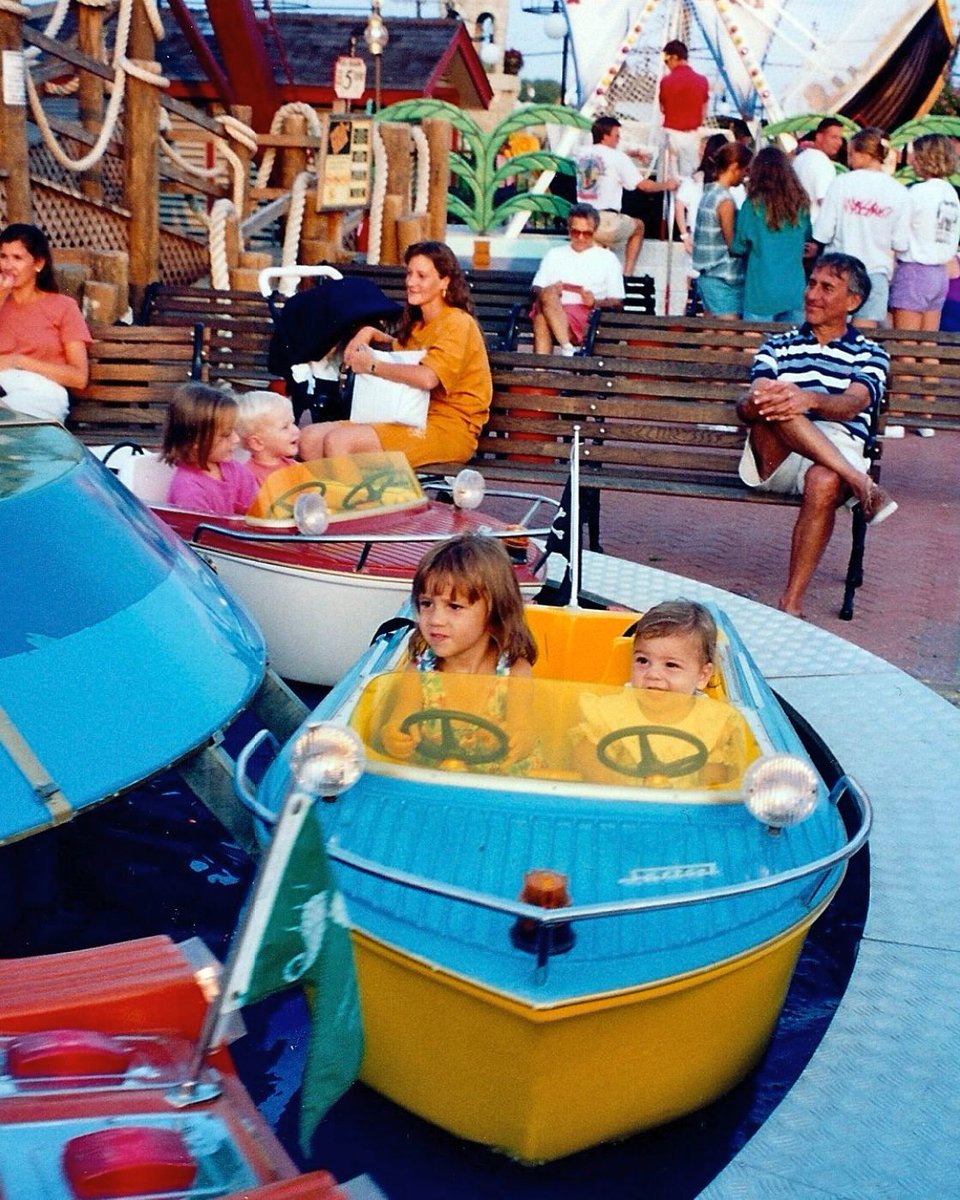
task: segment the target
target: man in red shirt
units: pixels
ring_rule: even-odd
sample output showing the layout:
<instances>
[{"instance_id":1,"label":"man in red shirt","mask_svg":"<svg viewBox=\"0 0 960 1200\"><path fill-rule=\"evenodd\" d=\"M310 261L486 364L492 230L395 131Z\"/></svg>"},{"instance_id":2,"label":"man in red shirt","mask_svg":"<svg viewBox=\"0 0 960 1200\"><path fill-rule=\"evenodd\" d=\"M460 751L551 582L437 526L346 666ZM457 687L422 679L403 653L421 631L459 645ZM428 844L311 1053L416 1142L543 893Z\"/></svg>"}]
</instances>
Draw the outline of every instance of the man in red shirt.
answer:
<instances>
[{"instance_id":1,"label":"man in red shirt","mask_svg":"<svg viewBox=\"0 0 960 1200\"><path fill-rule=\"evenodd\" d=\"M692 176L698 167L700 151L700 128L705 121L709 90L708 80L689 66L687 46L682 41L674 40L667 43L663 50L663 60L669 72L661 79L659 87L659 102L663 119L666 147L673 157L676 169L674 173L682 178Z\"/></svg>"}]
</instances>

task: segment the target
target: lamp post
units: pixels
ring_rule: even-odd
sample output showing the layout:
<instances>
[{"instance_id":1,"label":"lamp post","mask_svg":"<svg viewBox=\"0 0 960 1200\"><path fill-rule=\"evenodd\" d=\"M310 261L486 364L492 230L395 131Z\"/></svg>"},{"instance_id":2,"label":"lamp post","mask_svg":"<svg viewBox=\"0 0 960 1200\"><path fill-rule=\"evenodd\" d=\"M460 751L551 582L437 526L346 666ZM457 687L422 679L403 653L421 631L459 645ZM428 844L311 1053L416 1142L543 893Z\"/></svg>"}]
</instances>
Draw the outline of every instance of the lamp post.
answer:
<instances>
[{"instance_id":1,"label":"lamp post","mask_svg":"<svg viewBox=\"0 0 960 1200\"><path fill-rule=\"evenodd\" d=\"M371 13L364 31L364 40L368 50L374 61L375 93L374 110L379 113L381 106L381 65L383 52L389 40L389 34L381 15L381 0L372 0Z\"/></svg>"},{"instance_id":2,"label":"lamp post","mask_svg":"<svg viewBox=\"0 0 960 1200\"><path fill-rule=\"evenodd\" d=\"M570 32L567 14L561 0L540 0L542 1L522 5L522 11L545 16L543 30L546 37L555 41L562 39L562 51L560 93L560 103L565 105L566 101L569 50L570 44Z\"/></svg>"}]
</instances>

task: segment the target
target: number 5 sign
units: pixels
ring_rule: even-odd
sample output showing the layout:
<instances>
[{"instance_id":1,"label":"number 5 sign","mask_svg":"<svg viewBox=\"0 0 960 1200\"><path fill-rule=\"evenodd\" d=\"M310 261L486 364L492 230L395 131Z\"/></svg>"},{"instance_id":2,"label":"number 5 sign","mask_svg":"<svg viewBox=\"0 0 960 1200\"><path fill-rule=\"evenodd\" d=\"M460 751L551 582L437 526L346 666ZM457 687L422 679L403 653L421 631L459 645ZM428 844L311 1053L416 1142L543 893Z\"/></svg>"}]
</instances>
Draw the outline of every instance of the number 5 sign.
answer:
<instances>
[{"instance_id":1,"label":"number 5 sign","mask_svg":"<svg viewBox=\"0 0 960 1200\"><path fill-rule=\"evenodd\" d=\"M334 81L333 85L335 94L339 99L355 100L361 98L365 90L366 84L366 63L363 58L351 56L341 56L336 59L334 71Z\"/></svg>"}]
</instances>

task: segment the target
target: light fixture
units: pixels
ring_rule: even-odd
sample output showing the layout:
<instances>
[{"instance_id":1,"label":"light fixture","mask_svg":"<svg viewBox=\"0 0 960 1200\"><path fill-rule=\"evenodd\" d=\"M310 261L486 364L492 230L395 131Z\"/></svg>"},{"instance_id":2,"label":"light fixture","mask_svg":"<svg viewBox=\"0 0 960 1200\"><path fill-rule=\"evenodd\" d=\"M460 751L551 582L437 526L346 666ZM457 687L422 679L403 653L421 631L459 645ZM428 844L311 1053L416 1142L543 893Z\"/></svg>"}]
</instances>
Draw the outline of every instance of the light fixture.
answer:
<instances>
[{"instance_id":1,"label":"light fixture","mask_svg":"<svg viewBox=\"0 0 960 1200\"><path fill-rule=\"evenodd\" d=\"M452 496L455 506L464 510L474 510L482 503L485 493L485 479L478 471L465 467L454 479L452 487Z\"/></svg>"},{"instance_id":2,"label":"light fixture","mask_svg":"<svg viewBox=\"0 0 960 1200\"><path fill-rule=\"evenodd\" d=\"M778 832L782 828L800 823L813 812L817 801L817 776L812 766L801 758L786 753L764 756L751 763L744 774L742 787L744 803L750 813L772 832Z\"/></svg>"},{"instance_id":3,"label":"light fixture","mask_svg":"<svg viewBox=\"0 0 960 1200\"><path fill-rule=\"evenodd\" d=\"M560 104L567 103L567 87L568 61L571 37L568 17L564 4L559 0L533 0L533 3L522 3L522 12L545 16L543 28L544 34L549 40L562 41L562 56L560 90Z\"/></svg>"},{"instance_id":4,"label":"light fixture","mask_svg":"<svg viewBox=\"0 0 960 1200\"><path fill-rule=\"evenodd\" d=\"M486 12L477 17L476 28L476 35L473 40L478 46L478 54L483 65L490 70L494 69L500 64L502 57L502 50L496 43L494 39L494 19L491 13Z\"/></svg>"},{"instance_id":5,"label":"light fixture","mask_svg":"<svg viewBox=\"0 0 960 1200\"><path fill-rule=\"evenodd\" d=\"M545 35L552 40L560 41L567 36L567 20L560 8L559 0L555 0L552 11L546 16L543 27Z\"/></svg>"},{"instance_id":6,"label":"light fixture","mask_svg":"<svg viewBox=\"0 0 960 1200\"><path fill-rule=\"evenodd\" d=\"M368 50L374 61L375 89L375 96L374 105L375 111L379 112L381 107L381 64L384 51L389 41L389 33L381 15L381 0L372 0L371 13L364 31L363 38Z\"/></svg>"},{"instance_id":7,"label":"light fixture","mask_svg":"<svg viewBox=\"0 0 960 1200\"><path fill-rule=\"evenodd\" d=\"M319 537L325 533L329 525L330 515L328 506L324 496L319 490L309 490L301 493L296 499L294 505L294 518L297 528L302 535Z\"/></svg>"},{"instance_id":8,"label":"light fixture","mask_svg":"<svg viewBox=\"0 0 960 1200\"><path fill-rule=\"evenodd\" d=\"M362 774L365 763L365 753L362 741L352 729L326 722L309 725L298 735L292 748L290 766L295 786L302 792L330 800L354 785Z\"/></svg>"},{"instance_id":9,"label":"light fixture","mask_svg":"<svg viewBox=\"0 0 960 1200\"><path fill-rule=\"evenodd\" d=\"M372 0L371 13L363 34L365 43L371 55L376 57L382 54L389 41L389 33L381 15L381 0Z\"/></svg>"}]
</instances>

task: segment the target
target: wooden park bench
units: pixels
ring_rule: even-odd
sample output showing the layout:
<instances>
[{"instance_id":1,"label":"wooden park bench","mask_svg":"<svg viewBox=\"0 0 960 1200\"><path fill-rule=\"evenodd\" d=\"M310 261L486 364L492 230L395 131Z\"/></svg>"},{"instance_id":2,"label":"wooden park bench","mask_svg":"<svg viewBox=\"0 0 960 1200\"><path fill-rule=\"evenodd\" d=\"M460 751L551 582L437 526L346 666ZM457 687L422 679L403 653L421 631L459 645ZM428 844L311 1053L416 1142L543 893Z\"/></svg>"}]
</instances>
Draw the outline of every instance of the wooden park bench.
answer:
<instances>
[{"instance_id":1,"label":"wooden park bench","mask_svg":"<svg viewBox=\"0 0 960 1200\"><path fill-rule=\"evenodd\" d=\"M91 325L93 341L89 349L90 378L86 387L71 394L68 427L86 442L108 443L130 440L145 446L160 445L167 408L175 386L188 380L203 378L204 330L200 323L180 327Z\"/></svg>"},{"instance_id":2,"label":"wooden park bench","mask_svg":"<svg viewBox=\"0 0 960 1200\"><path fill-rule=\"evenodd\" d=\"M960 334L937 331L920 332L882 328L864 331L885 348L890 356L890 376L886 399L887 421L946 430L960 430ZM789 327L770 323L731 321L707 317L650 317L636 314L605 312L594 339L594 354L646 359L669 355L680 361L701 361L704 365L703 378L708 380L714 350L739 356L748 371L756 349L769 335Z\"/></svg>"},{"instance_id":3,"label":"wooden park bench","mask_svg":"<svg viewBox=\"0 0 960 1200\"><path fill-rule=\"evenodd\" d=\"M489 478L508 479L527 485L562 484L569 476L569 449L573 424L581 425L581 490L591 549L600 550L600 489L697 497L706 499L799 506L799 497L752 490L743 484L737 471L746 433L736 414L736 403L747 386L753 351L738 347L732 332L730 342L713 348L701 342L690 349L669 343L628 347L636 354L599 354L582 358L495 353L490 357L495 388L491 416L480 437L478 452L470 464ZM852 617L855 590L862 581L866 524L858 505L853 511L852 543L840 613L846 620ZM878 479L884 413L875 413L869 453L872 459L871 475ZM427 469L447 473L460 469L454 464L433 464Z\"/></svg>"},{"instance_id":4,"label":"wooden park bench","mask_svg":"<svg viewBox=\"0 0 960 1200\"><path fill-rule=\"evenodd\" d=\"M206 379L212 383L228 383L242 390L267 387L274 377L267 367L268 350L274 327L268 301L258 292L192 287L182 287L154 284L147 291L140 315L141 324L153 327L191 327L199 321L205 328L204 361Z\"/></svg>"}]
</instances>

